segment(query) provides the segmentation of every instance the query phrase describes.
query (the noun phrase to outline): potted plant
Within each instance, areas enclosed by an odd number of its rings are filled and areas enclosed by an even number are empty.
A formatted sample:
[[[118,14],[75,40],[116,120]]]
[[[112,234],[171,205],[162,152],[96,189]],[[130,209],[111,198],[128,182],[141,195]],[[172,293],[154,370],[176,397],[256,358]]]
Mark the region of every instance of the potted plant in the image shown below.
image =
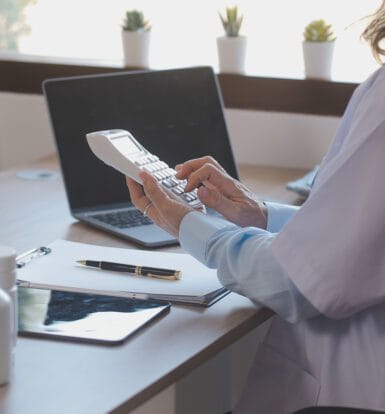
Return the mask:
[[[219,65],[220,72],[237,73],[243,73],[245,66],[246,51],[247,37],[239,35],[239,33],[243,19],[243,15],[239,14],[237,5],[232,7],[227,7],[224,15],[219,12],[219,15],[225,32],[225,36],[218,37],[217,42]]]
[[[321,19],[313,21],[306,26],[304,33],[303,50],[305,73],[305,78],[322,79],[327,80],[331,78],[331,71],[333,56],[335,41],[336,38],[331,25]]]
[[[151,27],[148,21],[146,21],[142,12],[137,10],[128,10],[126,13],[122,28],[122,39],[124,59],[125,66],[132,67],[149,67],[149,57],[150,31]]]

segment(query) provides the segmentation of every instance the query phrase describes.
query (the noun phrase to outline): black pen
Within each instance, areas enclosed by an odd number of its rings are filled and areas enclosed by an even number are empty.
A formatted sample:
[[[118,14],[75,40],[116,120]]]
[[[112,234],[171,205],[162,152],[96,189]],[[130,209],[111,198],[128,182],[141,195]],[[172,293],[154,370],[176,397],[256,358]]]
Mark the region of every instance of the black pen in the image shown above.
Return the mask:
[[[89,267],[98,268],[104,270],[114,271],[121,272],[126,272],[135,275],[140,276],[151,277],[169,280],[177,280],[181,278],[181,271],[171,269],[157,268],[145,266],[140,266],[127,264],[123,264],[111,262],[88,260],[80,260],[76,263]]]

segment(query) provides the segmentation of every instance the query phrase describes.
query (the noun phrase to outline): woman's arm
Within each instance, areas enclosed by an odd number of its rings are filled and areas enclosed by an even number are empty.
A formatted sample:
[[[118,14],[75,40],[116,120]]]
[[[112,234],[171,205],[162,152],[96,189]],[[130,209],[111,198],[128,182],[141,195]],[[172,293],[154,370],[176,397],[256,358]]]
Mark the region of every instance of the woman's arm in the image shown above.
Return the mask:
[[[299,292],[283,269],[270,253],[270,246],[276,235],[264,230],[250,227],[241,228],[223,219],[211,217],[197,212],[191,212],[185,216],[181,223],[179,235],[182,247],[197,259],[211,268],[218,268],[218,277],[222,284],[230,290],[250,298],[254,303],[268,307],[283,318],[291,322],[296,322],[302,319],[312,317],[318,314],[316,310]]]

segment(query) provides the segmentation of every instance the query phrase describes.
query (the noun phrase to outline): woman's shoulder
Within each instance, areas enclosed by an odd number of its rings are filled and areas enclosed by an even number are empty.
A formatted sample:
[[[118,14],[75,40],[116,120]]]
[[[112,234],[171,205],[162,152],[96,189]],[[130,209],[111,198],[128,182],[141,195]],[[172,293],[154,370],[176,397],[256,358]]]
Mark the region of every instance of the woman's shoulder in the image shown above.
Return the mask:
[[[384,84],[385,78],[385,65],[383,65],[375,71],[366,81],[368,87],[371,87],[376,86],[381,83]]]
[[[359,86],[355,91],[351,100],[355,102],[355,107],[362,109],[362,106],[373,105],[377,106],[385,107],[385,100],[383,99],[385,95],[385,65],[382,65],[363,82]]]

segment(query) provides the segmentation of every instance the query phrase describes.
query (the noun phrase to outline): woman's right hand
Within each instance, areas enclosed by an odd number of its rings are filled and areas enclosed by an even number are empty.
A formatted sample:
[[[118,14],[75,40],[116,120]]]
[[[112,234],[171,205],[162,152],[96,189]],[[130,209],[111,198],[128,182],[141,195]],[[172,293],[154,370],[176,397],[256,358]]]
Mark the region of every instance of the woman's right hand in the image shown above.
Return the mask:
[[[230,176],[226,172],[216,160],[209,156],[191,160],[176,166],[177,173],[176,177],[179,179],[188,179],[185,189],[186,193],[196,188],[198,189],[198,196],[204,205],[217,211],[228,220],[242,227],[252,226],[266,229],[267,223],[267,210],[264,204],[257,200],[256,196],[244,185]]]

